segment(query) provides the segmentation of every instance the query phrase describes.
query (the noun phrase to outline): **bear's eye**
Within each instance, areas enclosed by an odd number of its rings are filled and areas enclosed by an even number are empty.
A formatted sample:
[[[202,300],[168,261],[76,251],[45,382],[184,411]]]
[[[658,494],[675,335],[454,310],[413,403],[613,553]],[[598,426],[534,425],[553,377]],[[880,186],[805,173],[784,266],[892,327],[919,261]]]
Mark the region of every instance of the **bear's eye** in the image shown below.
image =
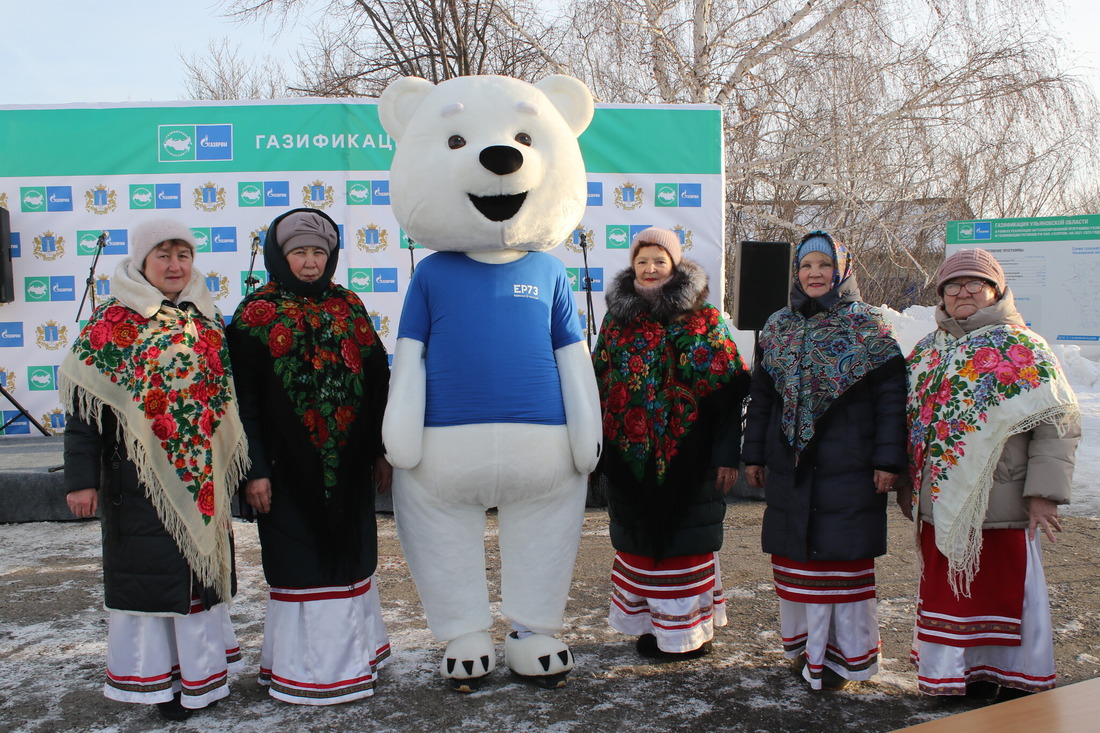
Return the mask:
[[[466,146],[466,140],[462,136],[458,135],[451,135],[448,140],[448,145],[450,149],[457,149]]]
[[[516,135],[514,139],[522,145],[527,146],[531,146],[533,141],[531,137],[528,133],[522,132]]]

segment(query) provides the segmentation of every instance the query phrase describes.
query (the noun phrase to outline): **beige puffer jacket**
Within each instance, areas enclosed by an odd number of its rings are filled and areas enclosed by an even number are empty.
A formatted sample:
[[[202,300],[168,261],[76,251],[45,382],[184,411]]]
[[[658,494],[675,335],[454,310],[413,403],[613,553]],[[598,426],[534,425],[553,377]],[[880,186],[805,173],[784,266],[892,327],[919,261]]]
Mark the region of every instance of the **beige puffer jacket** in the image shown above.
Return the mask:
[[[1069,504],[1076,449],[1081,437],[1081,424],[1079,416],[1063,427],[1047,423],[1009,438],[994,471],[994,481],[982,529],[1027,528],[1029,519],[1026,497],[1034,496],[1049,499],[1059,504]],[[998,303],[978,311],[969,318],[957,320],[948,316],[941,305],[936,312],[937,326],[958,338],[982,327],[998,324],[1025,325],[1016,309],[1011,291],[1007,289]],[[919,509],[922,521],[932,522],[932,510],[928,479],[925,473],[921,487]]]

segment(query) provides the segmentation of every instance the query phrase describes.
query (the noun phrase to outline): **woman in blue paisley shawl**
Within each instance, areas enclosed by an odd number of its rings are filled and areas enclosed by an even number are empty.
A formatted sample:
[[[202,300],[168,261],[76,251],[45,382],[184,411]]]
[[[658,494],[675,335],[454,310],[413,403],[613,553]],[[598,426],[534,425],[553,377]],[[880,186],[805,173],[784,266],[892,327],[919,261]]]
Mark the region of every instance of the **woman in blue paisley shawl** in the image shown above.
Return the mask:
[[[611,541],[616,550],[609,622],[614,629],[637,638],[638,653],[659,660],[694,658],[709,653],[715,627],[725,625],[725,604],[717,555],[723,541],[724,495],[737,480],[742,406],[749,376],[718,310],[706,302],[708,292],[706,272],[698,264],[683,258],[679,235],[667,229],[648,228],[635,237],[631,250],[631,266],[616,275],[606,295],[607,311],[596,346],[595,365],[603,409],[604,453],[598,470],[607,478]]]
[[[762,531],[763,551],[772,555],[774,583],[779,600],[784,652],[813,690],[839,690],[853,680],[867,680],[877,673],[880,646],[873,558],[886,553],[886,499],[906,464],[906,380],[902,355],[890,326],[879,310],[861,301],[849,251],[826,232],[814,231],[802,238],[796,250],[796,272],[789,305],[771,316],[760,334],[760,358],[753,375],[743,451],[747,482],[765,490],[766,506]]]
[[[274,698],[296,704],[329,705],[373,695],[378,667],[390,653],[374,576],[377,561],[374,489],[389,490],[390,468],[383,457],[381,426],[389,380],[388,359],[359,296],[332,282],[339,253],[339,232],[334,222],[319,210],[295,209],[276,218],[267,231],[263,256],[271,281],[241,301],[228,332],[229,349],[240,368],[234,373],[242,421],[249,440],[251,463],[243,493],[250,506],[257,511],[264,573],[270,588],[260,666],[260,681]]]

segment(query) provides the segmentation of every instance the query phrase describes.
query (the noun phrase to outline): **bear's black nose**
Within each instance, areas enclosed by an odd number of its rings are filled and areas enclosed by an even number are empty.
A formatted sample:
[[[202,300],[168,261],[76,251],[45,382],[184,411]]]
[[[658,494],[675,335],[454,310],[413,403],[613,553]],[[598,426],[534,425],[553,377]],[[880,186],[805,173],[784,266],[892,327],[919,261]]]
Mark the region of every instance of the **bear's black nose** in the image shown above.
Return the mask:
[[[515,172],[523,165],[523,154],[517,149],[510,146],[498,145],[488,147],[482,150],[478,158],[485,168],[498,175],[505,175]]]

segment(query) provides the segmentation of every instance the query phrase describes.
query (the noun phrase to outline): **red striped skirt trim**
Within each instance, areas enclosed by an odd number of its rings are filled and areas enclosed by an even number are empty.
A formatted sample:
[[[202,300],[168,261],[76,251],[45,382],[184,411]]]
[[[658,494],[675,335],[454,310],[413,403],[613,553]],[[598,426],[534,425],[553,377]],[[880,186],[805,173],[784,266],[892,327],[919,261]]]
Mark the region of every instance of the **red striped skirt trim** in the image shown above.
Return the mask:
[[[803,562],[776,555],[772,555],[773,578],[777,595],[782,599],[798,603],[829,604],[848,603],[875,598],[877,593],[873,558],[850,561],[813,561]]]
[[[269,596],[271,600],[284,602],[297,603],[316,601],[353,598],[366,594],[371,588],[372,578],[367,578],[349,586],[298,588],[283,588],[271,587]]]
[[[615,556],[612,572],[612,581],[616,588],[637,596],[648,598],[662,598],[673,599],[694,597],[712,590],[715,586],[715,562],[713,553],[673,557],[657,561],[651,558],[619,552]]]

